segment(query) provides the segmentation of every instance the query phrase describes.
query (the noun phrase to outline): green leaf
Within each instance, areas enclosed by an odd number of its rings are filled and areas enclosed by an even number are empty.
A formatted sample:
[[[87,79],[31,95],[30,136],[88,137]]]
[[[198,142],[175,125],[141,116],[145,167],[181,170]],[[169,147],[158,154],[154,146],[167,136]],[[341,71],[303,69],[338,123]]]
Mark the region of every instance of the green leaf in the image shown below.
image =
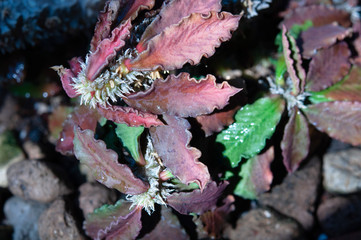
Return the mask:
[[[242,177],[241,181],[237,185],[234,191],[234,194],[244,198],[253,200],[257,198],[259,194],[269,190],[273,179],[273,175],[270,169],[270,165],[274,158],[274,153],[273,146],[264,153],[256,156],[248,160],[242,166],[239,176]]]
[[[287,66],[285,61],[284,56],[280,56],[275,64],[275,81],[278,86],[284,86],[285,82],[284,77],[284,75],[287,71]]]
[[[258,100],[255,103],[247,105],[240,109],[235,116],[235,122],[217,136],[216,141],[224,145],[225,149],[223,153],[229,160],[232,167],[236,167],[238,165],[242,158],[250,158],[254,156],[262,150],[266,143],[266,139],[269,139],[273,134],[280,119],[285,106],[283,99],[277,97],[273,98],[266,97]]]
[[[140,135],[142,134],[144,130],[144,126],[134,127],[130,127],[125,124],[117,124],[116,133],[118,137],[122,142],[125,148],[129,151],[132,156],[137,162],[141,162],[142,160],[140,152],[139,139]]]

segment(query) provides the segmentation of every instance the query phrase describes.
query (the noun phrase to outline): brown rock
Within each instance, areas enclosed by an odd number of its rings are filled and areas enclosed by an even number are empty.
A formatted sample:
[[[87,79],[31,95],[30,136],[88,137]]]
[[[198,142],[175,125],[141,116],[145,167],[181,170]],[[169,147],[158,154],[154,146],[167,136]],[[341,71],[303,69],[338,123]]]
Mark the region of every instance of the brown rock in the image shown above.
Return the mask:
[[[40,239],[45,240],[78,240],[85,239],[81,234],[78,228],[77,229],[77,224],[73,216],[66,210],[65,201],[60,198],[52,203],[48,209],[42,213],[39,219],[38,224],[39,235]]]
[[[361,225],[361,195],[353,195],[353,196],[329,198],[323,201],[320,205],[317,211],[317,216],[321,226],[327,235],[331,237],[335,236],[339,236],[343,234],[349,233],[353,231],[359,230]]]
[[[224,235],[226,237],[233,240],[240,239],[265,240],[274,240],[307,239],[303,237],[303,231],[301,227],[297,222],[292,219],[283,216],[270,209],[264,209],[261,208],[252,210],[238,219],[235,230],[229,227],[225,230]]]
[[[116,196],[115,192],[105,187],[104,186],[94,182],[92,183],[89,182],[82,184],[79,189],[80,192],[79,201],[80,208],[82,209],[84,216],[86,216],[90,213],[92,213],[95,209],[100,207],[105,204],[112,204],[116,201]]]
[[[314,219],[313,214],[315,210],[315,203],[319,186],[321,182],[321,166],[320,159],[316,158],[312,158],[303,168],[288,176],[284,179],[283,183],[273,188],[272,192],[261,195],[259,201],[261,205],[272,207],[281,213],[297,220],[302,225],[305,230],[310,230],[314,224]]]
[[[33,200],[46,203],[47,202],[51,202],[59,196],[69,193],[70,189],[66,186],[64,182],[60,180],[48,166],[50,166],[42,162],[34,160],[25,160],[16,163],[10,166],[7,172],[8,183],[10,191],[15,195],[27,200]],[[63,177],[67,174],[63,173]],[[61,171],[57,169],[59,172]]]

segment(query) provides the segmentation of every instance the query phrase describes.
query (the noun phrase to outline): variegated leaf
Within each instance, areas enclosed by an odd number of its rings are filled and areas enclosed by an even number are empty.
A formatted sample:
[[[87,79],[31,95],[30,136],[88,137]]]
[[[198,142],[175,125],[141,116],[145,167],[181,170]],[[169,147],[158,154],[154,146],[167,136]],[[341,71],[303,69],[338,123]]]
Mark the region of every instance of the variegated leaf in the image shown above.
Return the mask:
[[[197,116],[196,119],[200,124],[202,129],[205,133],[206,137],[210,136],[214,133],[216,132],[220,132],[226,126],[227,126],[231,125],[234,121],[234,117],[235,113],[239,110],[239,106],[230,110],[223,111],[212,113],[208,115],[205,115]]]
[[[295,24],[303,24],[305,21],[310,20],[313,22],[313,26],[320,26],[330,24],[336,22],[345,27],[349,27],[351,24],[350,18],[350,14],[346,11],[338,9],[333,8],[325,5],[310,5],[312,6],[299,7],[289,13],[285,16],[285,20],[281,22],[280,26],[285,25],[287,29],[291,28]]]
[[[344,77],[348,74],[350,67],[349,59],[351,55],[351,53],[346,43],[342,42],[327,49],[321,49],[312,59],[309,66],[309,70],[307,74],[307,82],[306,89],[309,91],[320,91],[325,89],[331,86],[340,81]]]
[[[168,76],[165,80],[161,79],[156,79],[149,90],[145,92],[140,92],[134,95],[131,95],[123,99],[127,104],[142,111],[160,115],[161,114],[173,115],[183,117],[195,117],[199,115],[208,114],[212,112],[216,109],[221,109],[228,104],[229,98],[241,90],[230,86],[226,81],[221,84],[216,84],[215,76],[209,75],[205,78],[198,81],[194,78],[190,78],[188,73],[181,73],[177,76],[173,75]]]
[[[105,118],[116,123],[124,123],[128,125],[129,126],[144,126],[148,128],[152,126],[164,125],[163,124],[160,120],[159,120],[157,116],[152,114],[146,113],[141,112],[135,109],[130,107],[113,106],[101,107],[103,106],[98,106],[98,110],[101,115]]]
[[[97,209],[92,213],[87,216],[84,224],[84,228],[88,236],[95,240],[103,240],[128,239],[135,239],[139,233],[142,227],[141,218],[141,208],[135,208],[129,211],[130,203],[120,200],[114,205],[105,205]]]
[[[75,128],[74,147],[74,153],[77,159],[88,167],[94,176],[96,180],[110,188],[114,188],[126,194],[136,195],[145,192],[149,186],[140,179],[135,177],[131,170],[127,165],[118,163],[118,157],[117,153],[110,149],[107,149],[105,144],[103,141],[94,139],[94,132],[90,130],[81,131],[79,128]]]
[[[298,109],[297,107],[293,108],[293,109],[289,120],[285,127],[284,134],[281,144],[282,154],[283,158],[283,162],[288,172],[292,173],[292,172],[296,171],[302,161],[307,157],[309,150],[310,140],[309,136],[308,123],[306,119]]]
[[[198,184],[202,191],[210,179],[210,175],[207,166],[200,162],[198,160],[202,153],[197,149],[188,145],[192,137],[191,133],[189,131],[190,125],[186,119],[176,117],[172,116],[164,115],[164,120],[166,121],[167,125],[150,128],[150,132],[155,149],[162,160],[164,165],[177,177],[185,184],[188,184],[194,182]]]
[[[288,72],[293,84],[293,88],[292,92],[294,95],[298,95],[298,94],[303,92],[304,90],[306,74],[302,66],[302,59],[299,52],[295,39],[289,34],[288,34],[285,26],[283,26],[282,33],[282,37],[283,53]]]
[[[177,211],[182,214],[186,214],[193,213],[201,214],[207,211],[216,209],[216,204],[218,200],[221,196],[223,192],[228,185],[228,182],[223,182],[218,185],[213,181],[208,183],[205,187],[203,191],[197,189],[191,192],[184,192],[174,193],[170,195],[167,199],[167,204],[174,208]]]
[[[273,179],[273,175],[270,168],[271,163],[274,159],[274,150],[272,146],[265,152],[259,155],[257,155],[247,160],[247,162],[242,165],[239,175],[242,179],[237,185],[234,190],[234,194],[242,197],[248,199],[256,199],[260,194],[265,192],[269,190]]]
[[[157,69],[172,70],[181,68],[184,64],[188,62],[194,65],[199,63],[203,56],[208,57],[213,55],[216,47],[219,47],[221,43],[231,38],[231,32],[237,28],[240,16],[234,16],[230,13],[224,12],[219,13],[215,12],[211,12],[206,15],[198,13],[194,13],[184,19],[178,24],[169,26],[160,34],[151,39],[147,45],[147,49],[140,54],[137,58],[131,61],[125,61],[126,66],[131,70],[153,70]]]
[[[312,27],[305,31],[301,33],[302,45],[302,56],[305,58],[310,58],[317,53],[317,49],[326,48],[334,44],[338,40],[340,41],[352,34],[352,29],[348,29],[337,25],[338,24],[331,24],[318,27]]]
[[[317,104],[310,105],[303,109],[310,123],[314,125],[317,129],[328,134],[330,136],[336,139],[349,143],[353,145],[357,145],[361,144],[361,102],[333,101],[335,102],[325,102]]]
[[[121,2],[118,0],[110,0],[106,2],[104,9],[99,15],[98,21],[95,28],[93,37],[91,41],[90,48],[91,53],[96,51],[99,44],[103,39],[108,38],[111,32],[111,26],[113,22],[116,18],[118,14],[118,12],[121,6]]]
[[[121,49],[125,44],[124,40],[129,37],[131,25],[130,19],[123,24],[113,30],[110,38],[106,38],[101,41],[94,52],[90,54],[89,58],[86,62],[87,66],[86,72],[86,76],[90,81],[94,81],[98,75],[109,62],[111,60],[116,56],[117,51]]]
[[[63,124],[63,127],[56,145],[56,150],[64,155],[69,155],[73,154],[74,127],[78,126],[82,129],[89,129],[95,131],[97,125],[97,121],[98,121],[100,117],[96,110],[90,108],[86,106],[80,106],[74,109],[74,110],[68,117]]]
[[[170,26],[178,23],[184,18],[188,16],[193,13],[201,13],[206,14],[212,11],[217,12],[221,11],[222,6],[220,0],[196,0],[198,1],[190,0],[173,0],[167,4],[164,3],[158,16],[154,20],[147,28],[143,34],[139,43],[137,49],[144,50],[145,44],[148,40],[161,33],[165,29]]]

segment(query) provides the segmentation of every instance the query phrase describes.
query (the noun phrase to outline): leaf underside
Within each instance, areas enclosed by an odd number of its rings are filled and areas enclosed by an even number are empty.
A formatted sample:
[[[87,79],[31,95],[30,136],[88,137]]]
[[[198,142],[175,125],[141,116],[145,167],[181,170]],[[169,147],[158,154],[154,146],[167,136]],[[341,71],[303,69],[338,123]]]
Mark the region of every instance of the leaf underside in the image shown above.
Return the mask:
[[[173,115],[183,117],[195,117],[199,115],[208,114],[212,112],[216,109],[221,109],[227,105],[229,98],[241,90],[230,86],[226,81],[221,84],[217,84],[215,77],[211,75],[207,75],[207,77],[198,81],[194,78],[190,78],[188,73],[181,73],[177,76],[173,75],[168,76],[165,80],[160,79],[156,79],[151,88],[145,92],[140,92],[125,99],[124,99],[127,104],[142,111],[160,115],[161,114]]]
[[[197,149],[188,145],[192,137],[191,133],[189,131],[190,125],[186,119],[176,117],[172,116],[164,115],[164,119],[167,123],[167,125],[150,128],[150,132],[155,149],[162,160],[164,165],[177,177],[185,184],[193,182],[197,183],[200,187],[202,191],[210,179],[210,175],[207,166],[200,162],[198,160],[202,153]]]
[[[115,130],[117,136],[122,142],[124,146],[130,153],[135,160],[139,163],[143,163],[144,161],[141,155],[139,143],[139,138],[142,133],[143,133],[144,129],[145,128],[141,126],[137,127],[130,127],[125,124],[117,124],[116,123],[117,127]]]
[[[103,141],[94,139],[94,132],[90,130],[86,130],[82,131],[78,128],[75,129],[74,148],[74,154],[79,161],[89,167],[96,180],[110,188],[114,188],[125,194],[131,194],[133,195],[143,193],[148,189],[148,185],[141,180],[135,177],[131,170],[127,165],[118,163],[118,157],[117,153],[110,149],[107,149],[105,144]]]
[[[303,109],[310,123],[314,125],[317,129],[328,134],[330,136],[334,138],[351,144],[355,146],[361,144],[361,102],[333,101],[335,102],[325,102],[317,104],[310,105]]]
[[[225,149],[223,153],[229,160],[232,167],[236,167],[238,165],[242,158],[250,158],[254,156],[262,150],[266,144],[266,140],[272,136],[284,110],[285,104],[281,98],[272,98],[267,97],[257,100],[255,103],[247,105],[240,109],[235,116],[235,122],[217,136],[216,141],[224,145]]]
[[[282,154],[283,158],[283,162],[288,172],[292,173],[292,172],[296,171],[300,164],[308,155],[310,142],[309,135],[308,123],[306,119],[298,109],[297,107],[293,108],[293,109],[289,120],[285,127],[284,134],[281,144]]]
[[[272,146],[264,153],[253,157],[247,160],[247,162],[242,165],[239,175],[242,178],[235,188],[234,193],[236,195],[248,199],[257,199],[258,195],[269,190],[273,179],[273,175],[270,168],[270,165],[274,158],[274,150]]]
[[[350,50],[345,42],[341,42],[331,47],[326,49],[321,49],[312,59],[309,66],[309,70],[307,76],[307,82],[306,89],[309,91],[320,91],[325,89],[331,86],[340,81],[344,77],[348,74],[350,67],[349,58],[351,54]]]
[[[228,182],[222,182],[218,186],[216,182],[212,181],[207,184],[203,191],[197,189],[191,192],[182,192],[171,194],[167,199],[167,204],[169,205],[177,211],[182,214],[187,214],[192,213],[201,214],[208,210],[212,210],[216,208],[216,204],[219,198],[222,194],[224,190],[228,185]]]
[[[241,16],[234,16],[230,13],[224,12],[219,13],[210,11],[208,15],[194,13],[187,17],[182,19],[180,23],[172,25],[167,28],[160,34],[152,38],[147,45],[147,49],[140,54],[137,58],[131,61],[127,67],[133,70],[153,70],[157,69],[170,70],[178,69],[188,62],[193,65],[198,64],[203,56],[208,57],[213,55],[216,47],[219,47],[221,43],[231,38],[231,31],[234,31],[238,26],[238,22]]]
[[[130,203],[120,200],[114,205],[105,205],[97,209],[92,213],[87,216],[84,224],[84,228],[87,235],[96,240],[100,240],[104,239],[108,240],[115,239],[135,239],[139,233],[142,227],[141,220],[141,208],[135,208],[129,211]]]

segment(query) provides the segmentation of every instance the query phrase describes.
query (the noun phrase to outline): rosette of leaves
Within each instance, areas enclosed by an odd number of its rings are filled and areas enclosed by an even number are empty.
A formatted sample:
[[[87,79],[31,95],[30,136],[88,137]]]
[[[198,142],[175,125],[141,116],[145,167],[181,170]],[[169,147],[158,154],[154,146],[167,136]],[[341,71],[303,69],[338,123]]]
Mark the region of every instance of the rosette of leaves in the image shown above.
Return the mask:
[[[70,68],[55,67],[60,76],[64,90],[70,98],[80,97],[81,106],[66,120],[57,149],[66,153],[73,152],[79,161],[88,166],[96,179],[109,188],[114,188],[127,195],[126,199],[132,203],[130,211],[128,206],[126,211],[118,204],[101,208],[88,218],[85,225],[86,232],[95,239],[134,238],[138,235],[141,225],[140,217],[142,207],[150,214],[154,209],[154,204],[170,205],[179,212],[183,214],[195,213],[200,214],[214,208],[227,183],[216,184],[212,181],[207,166],[197,160],[202,155],[199,150],[189,145],[191,139],[190,124],[185,118],[199,116],[212,113],[216,109],[221,109],[228,104],[229,98],[240,91],[226,83],[217,84],[214,76],[209,75],[199,80],[190,77],[188,73],[171,74],[167,71],[179,70],[185,63],[198,64],[203,56],[208,57],[214,54],[216,47],[231,37],[231,32],[237,28],[240,17],[221,11],[220,1],[210,0],[195,1],[187,0],[164,1],[160,9],[143,14],[137,14],[141,11],[153,9],[155,1],[150,0],[120,1],[113,0],[106,3],[105,10],[100,15],[90,47],[90,52],[84,61],[80,58],[74,58],[69,62]],[[118,154],[102,140],[94,138],[97,121],[105,118],[117,126],[116,134],[134,159],[133,164],[120,163]],[[145,151],[141,151],[139,137],[145,128],[149,128]],[[186,186],[194,182],[199,189]]]
[[[304,19],[288,31],[283,24],[280,40],[282,54],[276,62],[275,74],[274,78],[269,78],[270,94],[263,97],[241,108],[235,115],[235,122],[217,136],[217,141],[225,146],[223,154],[229,160],[232,167],[236,167],[243,159],[250,159],[242,165],[239,175],[242,178],[235,190],[235,194],[246,198],[255,199],[259,193],[269,190],[272,179],[272,173],[269,168],[270,163],[273,159],[273,154],[270,153],[271,149],[258,156],[266,145],[266,140],[272,136],[282,116],[287,116],[287,122],[285,126],[281,146],[284,166],[290,174],[296,170],[309,153],[310,140],[309,131],[310,124],[331,137],[355,145],[361,144],[360,125],[358,120],[361,116],[360,88],[361,80],[361,70],[359,65],[352,65],[351,52],[346,42],[337,40],[347,39],[352,33],[351,29],[340,27],[336,24],[320,23],[316,21],[308,22]],[[297,38],[302,39],[301,43],[303,47],[301,52],[296,42]],[[302,59],[310,59],[309,64],[302,63]]]

